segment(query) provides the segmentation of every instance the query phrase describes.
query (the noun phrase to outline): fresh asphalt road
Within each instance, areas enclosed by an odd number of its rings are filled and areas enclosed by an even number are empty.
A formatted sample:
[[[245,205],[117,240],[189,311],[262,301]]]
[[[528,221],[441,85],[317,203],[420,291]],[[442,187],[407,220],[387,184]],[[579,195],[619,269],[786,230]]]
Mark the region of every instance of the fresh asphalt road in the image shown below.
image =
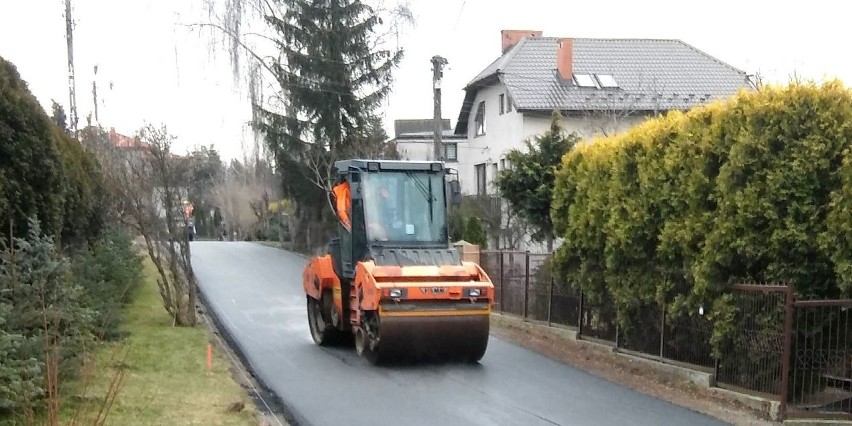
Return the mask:
[[[620,386],[491,336],[486,354],[478,365],[420,365],[400,367],[375,367],[356,355],[353,348],[322,348],[314,344],[309,335],[301,274],[307,260],[295,254],[253,243],[229,242],[192,242],[192,260],[202,293],[245,357],[250,367],[283,401],[299,425],[513,425],[712,425],[723,424],[714,419]]]

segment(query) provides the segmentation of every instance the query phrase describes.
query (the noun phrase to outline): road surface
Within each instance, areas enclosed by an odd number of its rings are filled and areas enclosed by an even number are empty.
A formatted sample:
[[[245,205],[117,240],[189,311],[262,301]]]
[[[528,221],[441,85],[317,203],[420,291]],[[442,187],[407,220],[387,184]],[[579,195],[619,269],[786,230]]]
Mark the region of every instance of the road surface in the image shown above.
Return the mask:
[[[712,418],[614,384],[492,336],[486,354],[478,365],[428,365],[397,367],[372,367],[350,348],[320,348],[311,341],[306,318],[305,298],[301,285],[301,271],[308,260],[295,254],[253,243],[231,242],[192,242],[192,260],[202,292],[257,376],[282,399],[298,423],[305,425],[513,425],[717,425],[722,423]]]

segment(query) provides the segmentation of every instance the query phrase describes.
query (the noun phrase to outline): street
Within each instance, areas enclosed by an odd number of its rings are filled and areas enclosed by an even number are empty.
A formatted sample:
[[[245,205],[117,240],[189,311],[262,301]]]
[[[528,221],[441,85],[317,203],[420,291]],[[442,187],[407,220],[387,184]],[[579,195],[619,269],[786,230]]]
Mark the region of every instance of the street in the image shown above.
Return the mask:
[[[193,242],[191,247],[194,267],[201,291],[244,355],[250,367],[285,403],[299,424],[322,425],[362,424],[374,426],[387,425],[722,425],[715,419],[617,385],[491,336],[488,350],[479,365],[423,365],[387,367],[373,367],[357,356],[353,348],[322,348],[315,345],[309,335],[301,276],[302,270],[307,261],[304,257],[278,249],[247,242]]]

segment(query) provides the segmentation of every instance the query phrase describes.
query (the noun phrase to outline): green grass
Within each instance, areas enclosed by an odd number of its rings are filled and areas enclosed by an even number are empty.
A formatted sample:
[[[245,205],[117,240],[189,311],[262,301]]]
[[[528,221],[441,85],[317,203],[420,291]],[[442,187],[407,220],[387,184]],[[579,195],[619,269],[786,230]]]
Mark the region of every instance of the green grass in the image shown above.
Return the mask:
[[[126,379],[108,415],[106,424],[119,425],[259,425],[249,398],[244,391],[232,378],[229,371],[230,359],[214,346],[213,370],[208,372],[206,364],[206,349],[211,337],[209,332],[201,326],[190,328],[173,327],[171,320],[163,307],[156,285],[156,271],[150,261],[145,260],[145,282],[137,291],[132,303],[126,307],[122,330],[130,334],[118,343],[104,345],[97,350],[91,376],[91,384],[85,394],[86,403],[66,404],[63,414],[64,423],[71,419],[74,410],[83,407],[89,411],[79,419],[81,424],[91,424],[103,400],[110,382],[119,370],[115,366],[124,366],[127,372]],[[247,408],[239,412],[227,412],[228,406],[236,402],[243,402]],[[82,380],[70,385],[76,395],[82,394]]]

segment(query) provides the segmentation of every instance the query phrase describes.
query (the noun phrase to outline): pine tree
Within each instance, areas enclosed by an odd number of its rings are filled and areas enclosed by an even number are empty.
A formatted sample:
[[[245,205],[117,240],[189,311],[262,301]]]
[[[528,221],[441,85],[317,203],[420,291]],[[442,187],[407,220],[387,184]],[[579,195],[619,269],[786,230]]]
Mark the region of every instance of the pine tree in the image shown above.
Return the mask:
[[[67,116],[62,105],[51,99],[52,103],[51,109],[52,113],[51,120],[64,132],[68,132],[67,120]]]
[[[256,126],[261,132],[282,176],[285,195],[295,202],[297,217],[316,219],[324,216],[328,219],[327,197],[334,161],[347,157],[368,156],[375,152],[374,138],[377,108],[390,92],[393,70],[402,59],[403,50],[389,50],[375,47],[381,44],[381,37],[377,32],[382,23],[374,9],[359,0],[279,0],[286,12],[279,17],[268,15],[265,21],[276,31],[281,61],[270,65],[279,87],[279,98],[284,100],[283,112],[255,105],[257,115]]]
[[[38,220],[30,219],[27,238],[14,238],[11,248],[7,242],[0,243],[0,321],[0,365],[13,367],[14,372],[7,368],[0,368],[0,413],[5,410],[21,412],[43,397],[55,398],[60,380],[77,369],[85,347],[92,345],[91,310],[84,305],[83,288],[71,278],[69,261],[58,253],[51,237],[43,234]]]
[[[532,236],[535,241],[547,241],[548,252],[552,250],[554,230],[551,214],[551,208],[556,170],[561,163],[562,156],[571,149],[580,140],[576,134],[566,135],[561,125],[561,116],[556,110],[553,114],[550,130],[535,137],[533,141],[525,140],[526,152],[516,149],[511,150],[506,157],[511,166],[510,170],[501,171],[496,180],[501,196],[508,202],[508,207],[536,229]]]
[[[392,80],[392,71],[402,58],[402,50],[393,51],[372,48],[377,38],[374,30],[381,22],[371,7],[358,0],[281,0],[287,10],[282,18],[267,16],[267,21],[283,40],[279,45],[284,61],[273,66],[277,79],[287,95],[288,106],[296,114],[286,119],[292,143],[307,143],[325,147],[334,156],[349,142],[364,135],[369,129],[370,121],[381,102],[389,93]],[[273,149],[287,148],[273,145]]]

